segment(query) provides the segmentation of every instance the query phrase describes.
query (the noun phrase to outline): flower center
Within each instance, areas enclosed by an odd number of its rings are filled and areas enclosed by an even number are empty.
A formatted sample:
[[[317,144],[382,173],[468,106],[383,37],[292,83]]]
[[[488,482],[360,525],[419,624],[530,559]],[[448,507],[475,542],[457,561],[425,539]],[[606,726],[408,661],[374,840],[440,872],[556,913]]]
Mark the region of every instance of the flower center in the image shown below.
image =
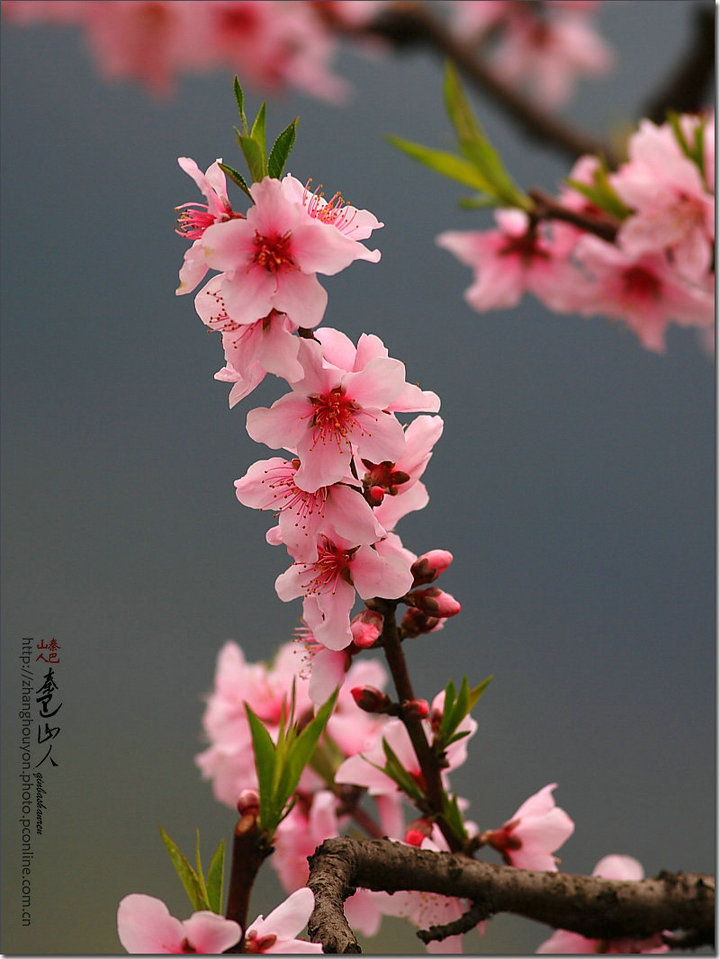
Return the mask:
[[[338,581],[341,577],[350,582],[349,570],[351,557],[349,552],[342,550],[329,540],[325,539],[323,544],[318,546],[318,560],[314,563],[306,565],[306,572],[310,574],[304,585],[306,595],[321,593],[334,593]]]
[[[309,189],[310,179],[306,185],[303,197],[303,204],[310,216],[323,222],[335,226],[341,233],[347,233],[353,230],[353,223],[358,211],[348,205],[338,190],[328,201],[325,200],[321,185],[311,193]]]
[[[316,513],[322,512],[327,498],[327,487],[323,487],[312,493],[302,490],[296,485],[294,477],[300,465],[300,459],[294,459],[291,464],[284,464],[276,466],[266,471],[267,478],[261,481],[271,490],[278,512],[288,509],[292,510],[297,517],[296,524],[304,528],[309,517]]]
[[[274,273],[284,269],[292,269],[297,268],[290,249],[291,243],[291,230],[281,235],[277,234],[273,236],[263,236],[256,231],[255,236],[256,251],[253,258],[254,262],[269,272]]]
[[[645,302],[659,297],[662,285],[656,276],[643,267],[635,266],[624,271],[622,276],[624,292],[630,297]]]
[[[329,441],[337,443],[339,447],[348,442],[348,438],[356,426],[355,414],[359,407],[355,402],[347,397],[343,387],[335,387],[327,393],[320,395],[313,395],[309,397],[313,410],[312,420],[313,444],[320,443],[324,444]]]

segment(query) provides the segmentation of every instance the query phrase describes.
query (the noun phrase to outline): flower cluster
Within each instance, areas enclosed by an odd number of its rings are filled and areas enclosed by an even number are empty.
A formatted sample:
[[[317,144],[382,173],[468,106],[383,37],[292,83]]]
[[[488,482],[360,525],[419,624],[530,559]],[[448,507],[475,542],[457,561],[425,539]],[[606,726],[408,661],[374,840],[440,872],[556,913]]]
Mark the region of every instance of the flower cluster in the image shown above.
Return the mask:
[[[557,201],[537,200],[535,210],[503,209],[496,212],[497,230],[478,232],[444,232],[436,241],[474,269],[475,281],[466,292],[466,300],[478,311],[512,307],[529,291],[555,312],[603,316],[625,323],[648,349],[662,352],[670,323],[697,328],[708,343],[714,327],[714,117],[685,115],[661,126],[644,119],[629,142],[629,160],[609,175],[596,157],[585,156],[578,161]]]

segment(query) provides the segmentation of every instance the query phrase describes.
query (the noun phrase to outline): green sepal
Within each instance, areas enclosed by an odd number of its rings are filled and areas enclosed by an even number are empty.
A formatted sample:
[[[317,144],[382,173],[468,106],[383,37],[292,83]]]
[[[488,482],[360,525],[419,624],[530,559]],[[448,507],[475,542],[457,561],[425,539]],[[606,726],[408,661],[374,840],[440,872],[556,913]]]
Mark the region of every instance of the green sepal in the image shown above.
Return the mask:
[[[210,910],[218,914],[222,914],[225,848],[225,839],[222,839],[219,844],[215,853],[212,858],[207,871],[206,883],[207,895]]]
[[[219,166],[230,180],[243,190],[250,198],[252,198],[246,181],[242,175],[227,164],[220,162]]]
[[[597,207],[622,223],[633,211],[624,204],[610,183],[607,169],[602,159],[593,174],[593,184],[587,184],[570,178],[565,180],[568,185],[587,198]]]
[[[168,853],[172,863],[189,898],[194,911],[199,911],[210,908],[206,893],[204,893],[204,885],[187,859],[182,853],[177,845],[169,836],[162,827],[159,827],[162,840]]]
[[[237,76],[234,77],[234,93],[241,121],[241,135],[247,135],[248,131],[248,125],[246,116],[244,110],[244,95]]]
[[[265,166],[264,159],[266,155],[266,103],[262,102],[255,119],[249,136],[257,143],[263,158],[263,166]]]
[[[287,159],[295,143],[299,118],[297,116],[278,136],[275,141],[268,160],[267,168],[268,176],[278,179],[282,177]]]
[[[251,137],[238,134],[237,140],[247,162],[251,177],[253,182],[257,182],[263,179],[265,175],[265,155],[264,151],[256,140]]]
[[[385,137],[389,143],[440,174],[482,192],[486,192],[487,182],[472,164],[455,154],[440,150],[432,149],[413,142],[394,136]],[[493,198],[489,196],[488,199],[493,203]]]

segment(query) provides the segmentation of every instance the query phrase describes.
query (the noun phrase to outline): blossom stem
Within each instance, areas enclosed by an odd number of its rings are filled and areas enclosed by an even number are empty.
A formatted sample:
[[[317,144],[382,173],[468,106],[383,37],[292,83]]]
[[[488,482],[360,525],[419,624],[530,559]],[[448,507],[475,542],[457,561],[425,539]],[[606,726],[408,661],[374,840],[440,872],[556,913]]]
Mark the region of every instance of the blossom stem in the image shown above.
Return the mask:
[[[610,243],[614,243],[618,232],[618,223],[610,219],[587,215],[566,208],[539,189],[531,189],[528,194],[533,201],[534,207],[530,214],[531,219],[537,221],[551,219],[558,220],[569,223]]]
[[[259,826],[258,815],[253,811],[242,815],[235,827],[233,838],[233,851],[226,914],[226,918],[238,922],[243,931],[241,938],[237,944],[226,951],[230,953],[242,953],[244,949],[244,939],[248,921],[249,900],[254,882],[261,865],[270,854],[272,850]]]
[[[445,791],[442,782],[440,764],[428,741],[421,721],[418,717],[401,710],[400,716],[406,728],[419,763],[429,808],[420,811],[433,815],[452,852],[463,851],[463,845],[443,816],[443,797]],[[373,605],[383,616],[383,628],[380,640],[395,686],[400,703],[411,702],[416,699],[408,671],[395,618],[397,601],[375,599]]]

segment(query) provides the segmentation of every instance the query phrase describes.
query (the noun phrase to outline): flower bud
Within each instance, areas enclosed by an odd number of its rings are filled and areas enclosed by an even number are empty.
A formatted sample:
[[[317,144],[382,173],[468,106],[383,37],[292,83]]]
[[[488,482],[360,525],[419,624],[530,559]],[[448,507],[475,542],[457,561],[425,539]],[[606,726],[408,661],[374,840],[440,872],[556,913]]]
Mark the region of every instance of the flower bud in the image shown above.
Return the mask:
[[[403,632],[406,637],[412,638],[424,633],[432,631],[439,625],[440,621],[438,617],[429,616],[421,610],[416,607],[410,607],[405,614],[400,625]]]
[[[384,488],[378,485],[374,485],[367,489],[365,495],[367,501],[372,507],[379,506],[383,501],[386,492]]]
[[[421,719],[427,718],[430,712],[429,705],[426,700],[418,699],[403,701],[403,713],[406,718]]]
[[[256,789],[243,789],[240,794],[237,801],[237,811],[242,816],[249,813],[255,813],[259,812],[259,795]]]
[[[381,713],[386,712],[391,705],[390,697],[383,693],[375,687],[368,686],[353,687],[350,691],[352,696],[359,708],[370,713]]]
[[[415,587],[433,582],[449,567],[453,560],[453,556],[448,550],[435,549],[425,553],[417,559],[411,568],[414,578],[413,587]]]
[[[414,591],[407,595],[412,604],[428,615],[444,618],[452,617],[461,611],[461,605],[451,595],[436,587],[430,587],[426,589]]]
[[[362,649],[371,647],[377,640],[382,632],[383,622],[383,616],[378,612],[370,609],[366,609],[353,618],[350,627],[355,646]]]
[[[405,842],[411,845],[419,847],[425,838],[430,838],[432,834],[432,822],[425,818],[418,818],[409,824],[405,836]]]

